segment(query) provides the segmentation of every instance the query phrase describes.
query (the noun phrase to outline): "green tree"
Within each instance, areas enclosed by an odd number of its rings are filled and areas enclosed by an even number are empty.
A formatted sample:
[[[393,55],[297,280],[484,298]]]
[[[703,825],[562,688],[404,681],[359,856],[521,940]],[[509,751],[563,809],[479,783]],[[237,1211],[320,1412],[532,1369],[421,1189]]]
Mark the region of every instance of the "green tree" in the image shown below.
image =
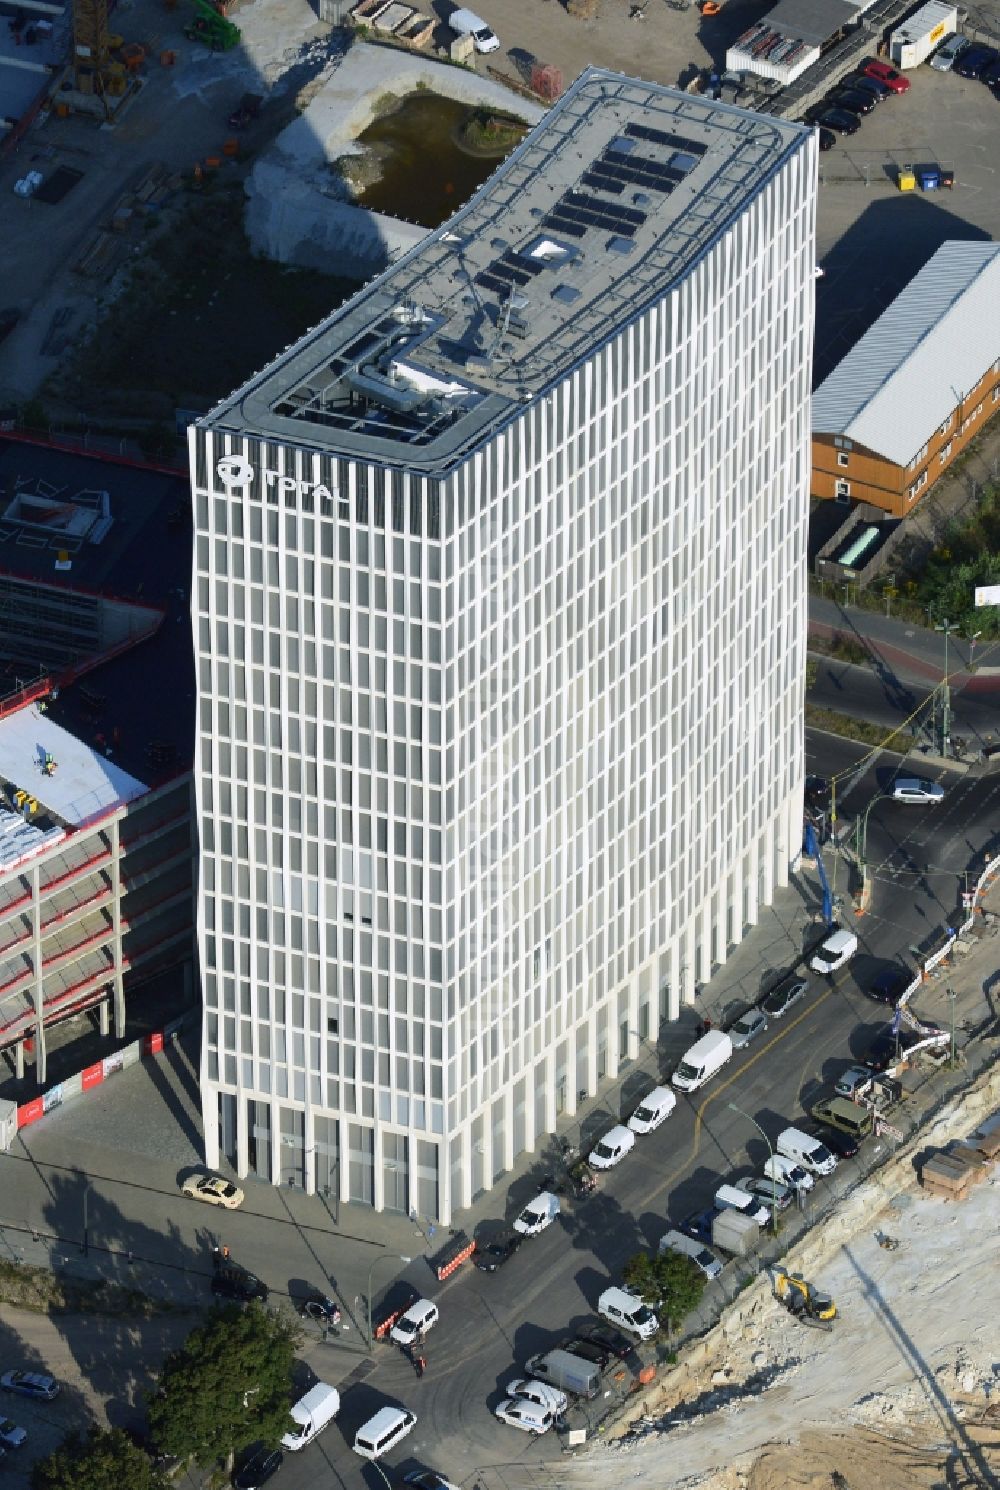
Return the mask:
[[[182,1346],[166,1360],[158,1391],[150,1396],[148,1413],[151,1438],[161,1451],[209,1467],[228,1458],[254,1440],[275,1446],[291,1425],[288,1411],[294,1354],[301,1337],[296,1325],[254,1304],[245,1309],[232,1305],[215,1309],[204,1324],[193,1331]]]
[[[690,1258],[670,1250],[654,1255],[640,1252],[627,1261],[623,1270],[625,1281],[639,1292],[644,1301],[656,1309],[663,1324],[677,1323],[699,1303],[705,1286],[704,1276]]]
[[[73,1434],[54,1452],[35,1463],[31,1475],[31,1490],[127,1490],[165,1490],[165,1483],[144,1452],[120,1429],[107,1430],[94,1426],[87,1435]]]

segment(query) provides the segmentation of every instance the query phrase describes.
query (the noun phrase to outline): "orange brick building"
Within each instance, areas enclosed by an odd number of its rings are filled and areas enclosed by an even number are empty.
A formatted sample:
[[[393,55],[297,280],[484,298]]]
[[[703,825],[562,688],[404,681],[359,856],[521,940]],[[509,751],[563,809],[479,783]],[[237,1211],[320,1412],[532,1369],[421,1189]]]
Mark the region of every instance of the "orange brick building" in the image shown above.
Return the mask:
[[[814,393],[812,407],[812,495],[833,500],[868,502],[901,519],[924,497],[1000,405],[1000,245],[992,242],[946,242]]]

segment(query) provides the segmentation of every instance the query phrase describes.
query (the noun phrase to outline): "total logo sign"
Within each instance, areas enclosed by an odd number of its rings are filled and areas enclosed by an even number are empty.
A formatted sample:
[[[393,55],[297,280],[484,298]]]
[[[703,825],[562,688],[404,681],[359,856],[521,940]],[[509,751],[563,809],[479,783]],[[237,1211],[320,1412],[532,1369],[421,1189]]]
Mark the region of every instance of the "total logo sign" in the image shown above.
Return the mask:
[[[277,488],[283,495],[298,497],[311,493],[325,503],[331,503],[337,493],[322,483],[301,480],[272,471],[265,470],[260,473],[266,489]],[[254,478],[254,468],[243,455],[228,455],[219,460],[216,467],[218,478],[229,494],[247,491]]]

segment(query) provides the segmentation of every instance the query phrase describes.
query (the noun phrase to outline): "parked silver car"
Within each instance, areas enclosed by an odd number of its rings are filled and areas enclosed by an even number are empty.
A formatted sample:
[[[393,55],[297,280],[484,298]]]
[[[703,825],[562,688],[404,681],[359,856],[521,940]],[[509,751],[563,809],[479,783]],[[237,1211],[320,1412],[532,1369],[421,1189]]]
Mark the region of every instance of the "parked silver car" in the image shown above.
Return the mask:
[[[929,64],[932,69],[943,71],[950,71],[961,54],[969,45],[969,41],[957,33],[950,33],[929,59]]]
[[[747,1011],[738,1018],[728,1030],[734,1049],[743,1049],[768,1028],[768,1021],[764,1013],[760,1009],[754,1008]]]

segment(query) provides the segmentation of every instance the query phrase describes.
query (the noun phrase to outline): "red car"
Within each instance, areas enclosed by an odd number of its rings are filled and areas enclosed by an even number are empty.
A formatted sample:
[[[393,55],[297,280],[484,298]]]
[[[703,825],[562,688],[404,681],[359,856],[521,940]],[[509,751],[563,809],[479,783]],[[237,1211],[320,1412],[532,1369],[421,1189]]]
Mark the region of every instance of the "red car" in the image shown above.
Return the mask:
[[[910,90],[910,80],[901,73],[882,60],[874,59],[866,59],[862,64],[859,70],[863,75],[873,78],[882,83],[894,93],[902,94]]]

